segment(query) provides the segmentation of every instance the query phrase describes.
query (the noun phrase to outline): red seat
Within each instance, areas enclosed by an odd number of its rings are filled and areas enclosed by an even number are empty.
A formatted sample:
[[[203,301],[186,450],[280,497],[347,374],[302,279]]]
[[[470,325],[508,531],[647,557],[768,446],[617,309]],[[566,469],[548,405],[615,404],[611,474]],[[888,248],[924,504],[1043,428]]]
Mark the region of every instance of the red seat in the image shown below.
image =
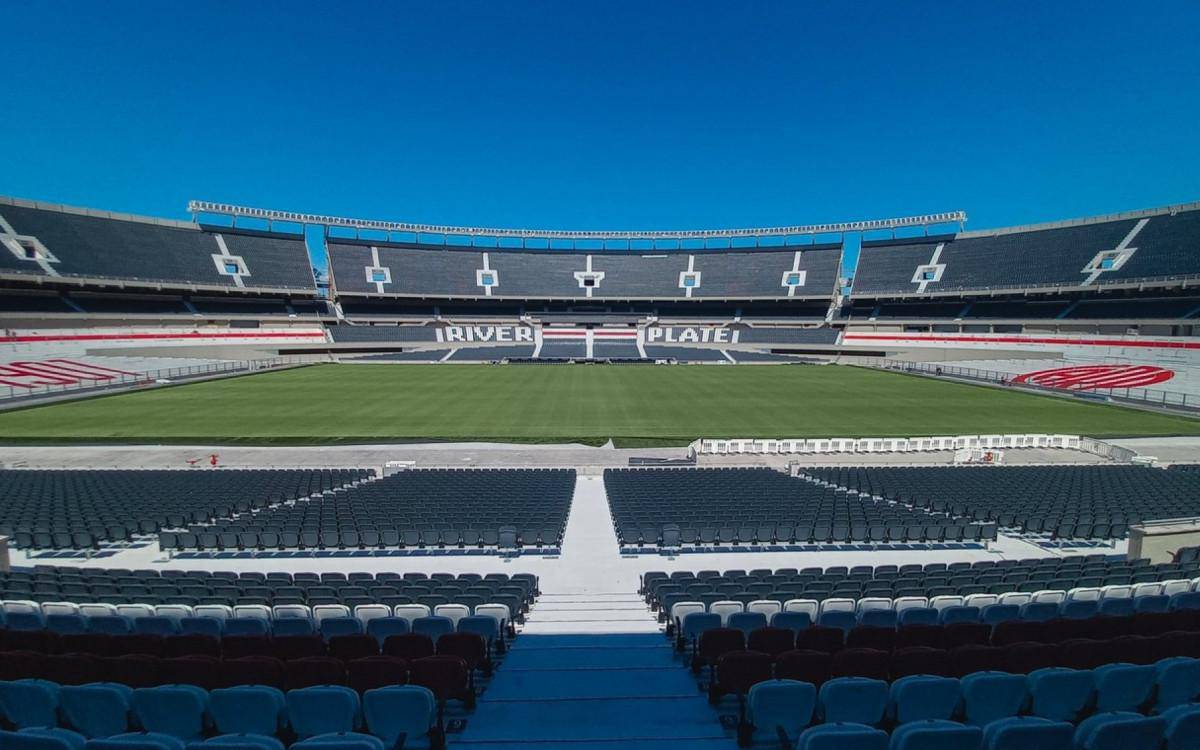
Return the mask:
[[[270,648],[270,639],[261,635],[232,635],[221,638],[222,654],[224,659],[239,659],[244,657],[261,656],[267,656],[271,653]]]
[[[796,640],[794,631],[784,628],[765,627],[755,630],[750,633],[747,643],[748,650],[765,653],[775,656],[794,649]]]
[[[238,658],[226,658],[220,664],[220,683],[227,687],[246,685],[263,685],[283,689],[285,684],[283,663],[277,659],[267,656],[247,656]]]
[[[885,651],[891,651],[894,646],[897,634],[894,628],[862,626],[853,628],[847,633],[845,642],[846,648],[866,648]]]
[[[211,690],[221,687],[221,665],[220,660],[211,656],[199,655],[162,659],[159,664],[159,676],[163,684],[179,684],[196,685],[207,690]]]
[[[1171,612],[1140,612],[1133,615],[1130,630],[1131,634],[1151,636],[1164,634],[1176,630],[1174,626],[1175,621]]]
[[[975,672],[986,671],[1001,671],[1005,670],[1004,655],[1004,649],[992,646],[967,645],[948,650],[949,668],[950,676],[962,677]]]
[[[833,655],[831,663],[831,677],[863,677],[884,680],[888,680],[889,668],[889,656],[888,652],[875,649],[856,648],[854,649],[844,649]]]
[[[1019,643],[1046,643],[1049,639],[1048,628],[1044,622],[1013,620],[998,623],[994,626],[991,639],[991,644],[997,646],[1006,646]]]
[[[1133,617],[1121,617],[1100,616],[1091,619],[1092,628],[1091,632],[1096,639],[1105,640],[1111,639],[1132,634],[1133,622]]]
[[[942,641],[942,648],[950,649],[966,645],[989,645],[992,627],[990,625],[978,622],[959,622],[943,626]]]
[[[42,661],[43,679],[63,685],[81,685],[89,683],[103,681],[105,674],[104,669],[98,657],[88,654],[61,654],[44,656]]]
[[[693,672],[698,672],[702,666],[707,666],[710,670],[714,668],[718,660],[727,653],[745,650],[745,635],[741,630],[730,628],[712,628],[701,633],[692,661]]]
[[[11,680],[38,678],[42,678],[44,670],[44,655],[36,652],[28,651],[7,651],[0,654],[0,679]]]
[[[328,644],[328,656],[347,661],[380,655],[379,643],[373,636],[362,634],[346,635],[332,637]]]
[[[1136,664],[1151,664],[1162,658],[1159,654],[1161,648],[1159,639],[1144,636],[1124,635],[1104,640],[1105,647],[1106,661],[1101,663],[1118,661]]]
[[[1178,631],[1164,633],[1160,638],[1166,656],[1185,656],[1195,658],[1200,658],[1200,632]]]
[[[834,653],[844,647],[845,634],[840,628],[823,626],[813,626],[802,630],[796,636],[796,650],[803,650],[822,651],[828,653]]]
[[[4,632],[4,643],[5,649],[13,651],[26,651],[47,654],[55,653],[58,649],[58,637],[56,633],[46,630],[33,630],[27,631],[11,630]]]
[[[435,655],[435,646],[431,637],[421,634],[409,633],[389,636],[385,639],[382,650],[382,654],[410,661]]]
[[[407,684],[408,665],[404,660],[388,656],[378,655],[347,661],[347,685],[361,694],[372,689]]]
[[[1027,642],[1010,644],[1004,648],[1005,671],[1016,674],[1027,674],[1041,668],[1057,666],[1059,661],[1057,647],[1052,644]]]
[[[818,687],[830,679],[832,655],[826,652],[806,650],[793,650],[779,655],[776,659],[776,676],[780,679],[788,679],[811,683]]]
[[[222,654],[221,641],[215,637],[198,634],[185,634],[166,637],[164,644],[164,656],[168,658],[191,656],[205,656],[220,658]]]
[[[458,656],[445,656],[429,656],[413,660],[409,664],[409,677],[410,683],[428,688],[434,694],[438,708],[437,725],[435,737],[439,738],[444,737],[445,728],[444,719],[446,701],[454,699],[465,700],[469,687],[469,677],[467,663]],[[393,639],[401,636],[392,636],[385,641],[385,646]]]
[[[948,676],[951,669],[948,651],[924,646],[916,646],[896,650],[892,655],[889,666],[890,674],[893,680],[907,676],[923,674],[927,675]]]
[[[1117,661],[1124,661],[1123,655],[1110,651],[1109,642],[1080,638],[1067,640],[1055,645],[1058,650],[1060,665],[1066,667],[1083,670],[1089,670],[1106,663]]]
[[[894,646],[896,649],[919,646],[937,648],[941,647],[943,636],[943,627],[939,625],[925,624],[904,625],[897,629],[896,637]]]
[[[296,635],[278,637],[271,639],[271,655],[285,662],[296,659],[326,656],[328,650],[324,641],[319,635]]]
[[[111,637],[112,656],[133,655],[140,655],[156,657],[161,657],[164,652],[164,638],[158,635],[136,634],[118,635]]]
[[[74,634],[60,635],[58,641],[58,649],[60,653],[72,653],[89,654],[95,656],[108,656],[113,654],[112,636],[108,634],[96,633],[86,633],[82,634]]]
[[[724,654],[717,662],[716,675],[709,688],[709,703],[715,706],[723,695],[732,693],[737,695],[739,704],[738,737],[740,745],[749,738],[753,730],[746,721],[745,708],[746,696],[753,685],[773,679],[774,658],[769,654],[753,651],[734,651]]]
[[[160,657],[137,653],[118,656],[100,658],[107,681],[123,684],[133,688],[152,687],[158,686],[161,682],[158,674]]]
[[[294,659],[284,663],[284,680],[288,690],[321,685],[346,685],[346,668],[340,660],[325,656],[313,656]]]
[[[465,701],[467,709],[475,706],[475,693],[474,674],[477,669],[482,669],[486,675],[490,676],[492,668],[485,639],[478,634],[463,632],[446,634],[437,639],[436,647],[438,656],[453,656],[461,658],[468,666],[468,686]]]

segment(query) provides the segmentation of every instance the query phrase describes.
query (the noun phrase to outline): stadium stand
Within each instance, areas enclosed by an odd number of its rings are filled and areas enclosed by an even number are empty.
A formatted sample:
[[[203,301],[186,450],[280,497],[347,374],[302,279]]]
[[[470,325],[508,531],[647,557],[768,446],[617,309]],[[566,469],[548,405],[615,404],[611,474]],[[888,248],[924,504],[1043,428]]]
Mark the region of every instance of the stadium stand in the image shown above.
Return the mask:
[[[226,469],[213,471],[165,470],[16,470],[0,470],[0,534],[11,536],[17,547],[29,549],[80,549],[97,547],[103,542],[128,542],[136,535],[156,534],[162,529],[182,528],[190,524],[205,524],[363,481],[372,476],[374,471],[357,469],[289,470]]]
[[[838,333],[835,329],[828,328],[741,327],[738,331],[738,343],[794,344],[815,345],[833,345],[837,343]]]
[[[945,513],[880,502],[861,497],[855,492],[824,486],[770,469],[744,468],[710,468],[702,469],[605,469],[604,480],[620,544],[677,547],[681,545],[766,545],[783,544],[978,541],[995,538],[995,525],[959,521]]]
[[[1200,476],[1139,466],[977,466],[969,467],[853,467],[805,468],[805,473],[814,478],[906,506],[980,522],[997,523],[1000,527],[1060,538],[1107,539],[1125,537],[1129,525],[1146,520],[1189,517],[1200,514]]]
[[[402,471],[380,479],[330,490],[306,502],[263,508],[248,518],[218,519],[210,526],[194,526],[187,532],[159,537],[163,548],[211,550],[228,548],[226,542],[239,549],[355,549],[409,547],[559,547],[575,485],[575,470],[527,469],[487,469],[453,470],[418,469]]]
[[[373,325],[371,326],[331,326],[329,330],[333,341],[337,343],[411,342],[432,342],[437,341],[437,328],[430,326],[395,326]]]

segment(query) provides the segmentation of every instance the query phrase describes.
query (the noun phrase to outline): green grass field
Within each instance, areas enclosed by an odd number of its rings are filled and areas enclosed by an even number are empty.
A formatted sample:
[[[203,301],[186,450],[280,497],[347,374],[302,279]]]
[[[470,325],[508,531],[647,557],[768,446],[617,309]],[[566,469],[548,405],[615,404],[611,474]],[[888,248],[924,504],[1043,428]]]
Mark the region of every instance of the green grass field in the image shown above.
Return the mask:
[[[610,438],[623,446],[685,444],[698,437],[758,437],[895,436],[1024,432],[1077,433],[1098,437],[1200,434],[1200,420],[845,366],[639,367],[603,366],[325,365],[106,397],[0,413],[0,440],[7,442],[185,442],[300,443],[438,440],[602,443]]]

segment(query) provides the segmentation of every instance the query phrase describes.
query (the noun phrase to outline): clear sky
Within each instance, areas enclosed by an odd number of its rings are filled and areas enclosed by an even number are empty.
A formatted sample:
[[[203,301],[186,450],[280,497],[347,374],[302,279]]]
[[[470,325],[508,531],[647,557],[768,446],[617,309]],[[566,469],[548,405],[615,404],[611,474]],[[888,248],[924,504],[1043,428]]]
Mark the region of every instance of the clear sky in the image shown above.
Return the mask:
[[[824,222],[965,209],[975,229],[1200,200],[1200,2],[966,2],[444,2],[25,2],[1,0],[6,31],[0,78],[0,194],[182,219],[189,197],[300,211],[435,223],[566,228],[696,228]]]

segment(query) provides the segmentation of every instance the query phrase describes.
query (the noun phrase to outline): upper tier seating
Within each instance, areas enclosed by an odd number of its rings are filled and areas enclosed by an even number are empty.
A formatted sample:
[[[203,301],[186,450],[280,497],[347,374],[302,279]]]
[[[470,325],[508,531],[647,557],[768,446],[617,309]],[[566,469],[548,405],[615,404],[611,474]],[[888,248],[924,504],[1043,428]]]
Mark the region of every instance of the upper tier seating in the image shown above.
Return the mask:
[[[24,250],[19,254],[6,243],[0,247],[0,274],[97,278],[168,284],[203,285],[234,289],[239,287],[234,276],[223,271],[222,255],[242,259],[240,278],[245,288],[297,290],[315,294],[316,288],[303,235],[271,234],[240,229],[210,228],[179,222],[88,214],[69,209],[63,210],[0,202],[0,213],[17,235],[16,243]],[[218,235],[228,252],[223,254]]]
[[[858,296],[917,293],[921,282],[914,281],[918,268],[930,264],[937,245],[943,245],[937,263],[943,266],[940,279],[925,282],[925,292],[967,291],[1048,287],[1079,287],[1093,275],[1091,265],[1102,252],[1114,251],[1133,232],[1129,247],[1136,250],[1115,267],[1100,270],[1090,287],[1147,280],[1200,275],[1200,257],[1193,251],[1200,232],[1200,209],[1152,215],[1139,230],[1142,219],[1135,218],[1081,223],[1053,228],[993,233],[975,232],[957,235],[864,242],[855,275],[854,293]]]
[[[944,514],[872,501],[843,490],[826,487],[770,469],[606,469],[604,480],[620,544],[677,546],[681,544],[779,544],[839,541],[963,541],[994,537],[995,527],[960,523]]]
[[[0,534],[12,536],[18,548],[94,548],[102,541],[115,542],[128,541],[136,534],[156,534],[160,529],[185,527],[308,496],[368,478],[375,472],[361,469],[281,470],[222,469],[218,470],[2,470],[0,476]]]
[[[975,466],[971,467],[847,467],[805,468],[806,475],[841,486],[913,507],[1033,533],[1048,533],[1057,538],[1121,538],[1127,534],[1129,524],[1155,519],[1200,516],[1200,476],[1139,466]]]
[[[419,469],[402,471],[379,480],[329,492],[308,502],[265,508],[250,517],[219,521],[209,527],[192,527],[188,532],[159,537],[166,548],[194,549],[290,549],[411,547],[560,546],[574,490],[576,471],[556,469],[479,469],[457,470]]]
[[[626,251],[571,252],[544,250],[490,249],[484,264],[484,249],[383,244],[331,238],[328,244],[332,274],[341,293],[377,294],[381,285],[385,294],[431,297],[484,297],[488,287],[480,285],[486,268],[494,272],[491,297],[563,299],[588,297],[587,291],[575,274],[587,271],[590,256],[592,272],[603,276],[594,279],[591,298],[652,299],[714,298],[789,298],[786,274],[797,271],[794,297],[829,297],[833,292],[840,260],[840,245],[809,245],[793,247],[641,253]],[[371,281],[367,268],[372,267],[372,243],[377,249],[380,266],[390,269],[390,282]],[[700,281],[686,288],[680,276],[689,269],[689,257]]]

